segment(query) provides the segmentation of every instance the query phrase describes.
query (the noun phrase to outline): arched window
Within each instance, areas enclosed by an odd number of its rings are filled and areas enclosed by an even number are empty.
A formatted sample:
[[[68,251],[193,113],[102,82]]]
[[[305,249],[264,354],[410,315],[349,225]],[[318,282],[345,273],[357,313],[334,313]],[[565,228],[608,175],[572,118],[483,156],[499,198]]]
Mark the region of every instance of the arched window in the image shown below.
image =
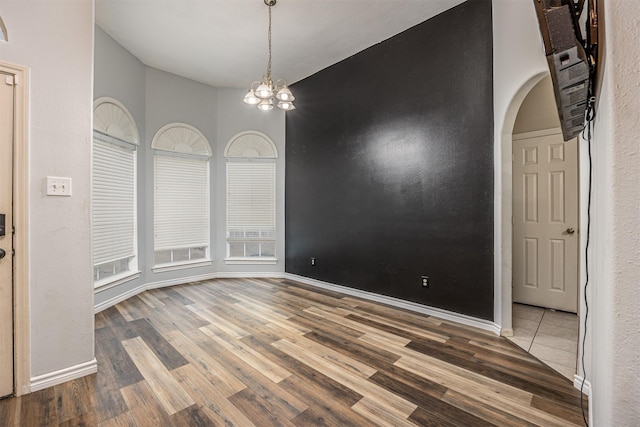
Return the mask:
[[[227,254],[226,263],[277,263],[275,255],[276,231],[276,169],[277,149],[271,139],[265,134],[255,131],[247,131],[236,135],[230,140],[225,149],[226,169],[227,239]]]
[[[137,128],[133,117],[124,105],[112,98],[102,97],[94,102],[93,162],[92,173],[92,221],[94,284],[96,288],[125,278],[138,272],[137,253],[137,203],[136,186],[137,178],[136,155],[139,139]]]
[[[152,141],[154,152],[154,256],[156,268],[171,267],[181,265],[197,264],[210,261],[210,185],[209,160],[211,156],[211,148],[205,136],[193,126],[182,123],[172,123],[158,130]]]

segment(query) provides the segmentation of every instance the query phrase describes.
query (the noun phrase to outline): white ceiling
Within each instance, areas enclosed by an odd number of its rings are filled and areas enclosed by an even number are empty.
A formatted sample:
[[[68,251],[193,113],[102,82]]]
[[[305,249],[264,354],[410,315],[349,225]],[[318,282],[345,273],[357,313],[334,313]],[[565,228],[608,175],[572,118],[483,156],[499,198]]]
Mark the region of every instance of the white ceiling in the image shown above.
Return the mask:
[[[147,65],[217,87],[248,87],[252,81],[260,79],[265,74],[268,55],[267,37],[268,8],[262,0],[96,0],[96,23],[125,48]],[[293,83],[422,22],[464,1],[464,0],[279,0],[272,10],[273,79],[283,78],[289,83]]]

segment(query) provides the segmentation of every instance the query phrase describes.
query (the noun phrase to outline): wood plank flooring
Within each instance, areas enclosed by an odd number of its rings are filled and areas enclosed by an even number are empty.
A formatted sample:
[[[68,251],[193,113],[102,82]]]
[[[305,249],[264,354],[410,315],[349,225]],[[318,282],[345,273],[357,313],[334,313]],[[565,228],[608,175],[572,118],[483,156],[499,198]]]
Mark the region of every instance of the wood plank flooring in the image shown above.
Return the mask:
[[[434,318],[285,280],[259,279],[219,279],[144,292],[96,315],[96,353],[99,373],[24,396],[0,401],[0,426],[361,426],[560,426],[583,425],[579,391],[566,379],[507,340],[494,335]]]

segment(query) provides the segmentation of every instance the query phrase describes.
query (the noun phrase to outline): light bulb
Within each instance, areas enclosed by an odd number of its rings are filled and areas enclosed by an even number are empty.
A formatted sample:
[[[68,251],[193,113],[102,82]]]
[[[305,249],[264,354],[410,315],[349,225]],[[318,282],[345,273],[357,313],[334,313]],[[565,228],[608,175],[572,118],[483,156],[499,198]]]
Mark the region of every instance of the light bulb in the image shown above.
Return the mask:
[[[256,97],[254,91],[250,89],[246,95],[244,97],[243,102],[249,105],[256,105],[260,102],[260,98]]]
[[[273,89],[268,85],[264,83],[263,83],[258,86],[258,87],[255,92],[256,96],[259,98],[264,99],[269,98],[273,96]]]
[[[270,99],[264,99],[256,106],[262,111],[268,111],[272,109],[273,109],[273,101]]]

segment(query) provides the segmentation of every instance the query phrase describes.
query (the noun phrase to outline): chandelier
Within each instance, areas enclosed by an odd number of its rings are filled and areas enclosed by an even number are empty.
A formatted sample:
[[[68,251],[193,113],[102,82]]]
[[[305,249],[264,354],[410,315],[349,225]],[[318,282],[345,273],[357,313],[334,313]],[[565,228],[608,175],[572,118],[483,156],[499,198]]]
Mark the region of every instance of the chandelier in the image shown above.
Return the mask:
[[[249,90],[242,101],[249,105],[256,105],[259,110],[266,111],[272,110],[275,104],[279,109],[286,110],[291,110],[295,109],[293,102],[295,98],[283,79],[277,79],[274,85],[271,76],[272,50],[271,35],[272,22],[271,7],[276,4],[276,0],[264,0],[264,3],[269,7],[268,32],[268,52],[269,52],[266,75],[263,76],[262,81],[256,81],[252,83]]]

